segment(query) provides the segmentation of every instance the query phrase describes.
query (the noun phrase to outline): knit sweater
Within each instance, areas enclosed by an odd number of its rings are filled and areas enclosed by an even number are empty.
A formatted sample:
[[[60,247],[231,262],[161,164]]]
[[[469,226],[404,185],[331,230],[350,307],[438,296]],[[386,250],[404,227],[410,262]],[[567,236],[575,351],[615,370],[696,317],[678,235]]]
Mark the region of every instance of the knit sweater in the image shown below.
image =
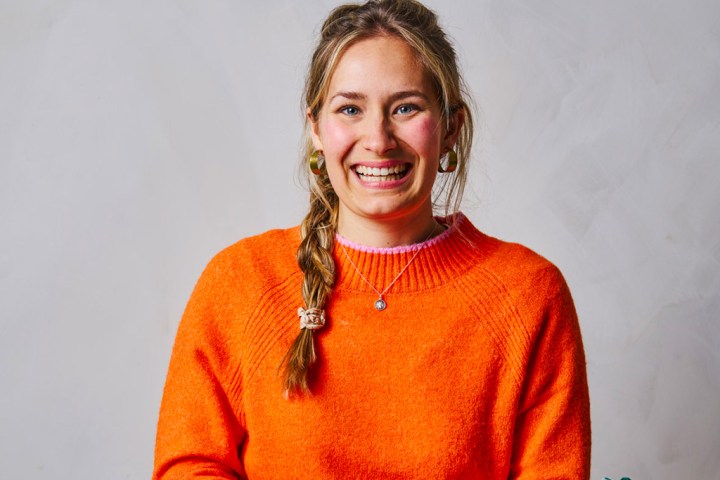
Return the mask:
[[[285,399],[279,370],[283,357],[299,331],[298,307],[304,306],[300,291],[302,275],[295,261],[300,229],[276,230],[243,240],[219,253],[208,265],[195,288],[178,329],[160,411],[153,478],[344,479],[589,479],[590,437],[589,402],[581,336],[571,296],[559,271],[548,261],[520,245],[502,242],[480,232],[462,215],[456,225],[421,245],[383,249],[363,247],[338,237],[335,247],[336,283],[326,308],[327,325],[315,333],[318,361],[310,380],[312,395]],[[379,296],[366,282],[381,290],[391,283],[422,245],[421,251],[386,294],[387,309],[379,312],[372,306]],[[348,262],[348,255],[367,280]]]

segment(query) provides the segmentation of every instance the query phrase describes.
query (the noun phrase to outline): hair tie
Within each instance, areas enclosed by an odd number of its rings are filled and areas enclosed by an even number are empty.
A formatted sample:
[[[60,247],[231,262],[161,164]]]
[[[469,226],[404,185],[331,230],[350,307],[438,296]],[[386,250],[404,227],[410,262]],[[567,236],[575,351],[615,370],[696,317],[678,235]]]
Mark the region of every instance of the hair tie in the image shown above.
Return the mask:
[[[301,307],[298,310],[298,314],[300,318],[300,329],[317,330],[321,328],[325,325],[325,317],[324,310],[317,308],[310,308],[306,310]]]

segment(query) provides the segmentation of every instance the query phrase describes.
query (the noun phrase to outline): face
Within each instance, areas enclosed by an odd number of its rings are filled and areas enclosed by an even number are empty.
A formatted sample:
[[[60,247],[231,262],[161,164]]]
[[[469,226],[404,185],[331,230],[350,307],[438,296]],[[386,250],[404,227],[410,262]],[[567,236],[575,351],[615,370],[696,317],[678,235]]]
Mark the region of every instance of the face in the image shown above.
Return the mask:
[[[431,193],[441,155],[454,145],[457,133],[447,131],[432,80],[418,61],[414,52],[404,41],[395,37],[384,36],[363,40],[349,47],[342,55],[331,78],[327,94],[317,118],[310,118],[314,148],[323,152],[328,176],[340,201],[339,230],[353,222],[390,222],[400,219],[407,221],[429,221],[432,216]]]

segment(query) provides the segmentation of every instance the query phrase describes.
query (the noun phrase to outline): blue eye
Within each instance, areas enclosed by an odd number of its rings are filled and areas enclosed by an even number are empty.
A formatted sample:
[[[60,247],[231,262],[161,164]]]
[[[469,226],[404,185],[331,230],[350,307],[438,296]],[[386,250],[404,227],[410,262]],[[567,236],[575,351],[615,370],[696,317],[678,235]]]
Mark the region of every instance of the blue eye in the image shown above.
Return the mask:
[[[418,110],[417,106],[410,104],[404,104],[397,107],[396,112],[397,113],[401,115],[407,115],[412,113]]]
[[[345,106],[339,109],[339,111],[344,114],[350,116],[354,116],[359,114],[360,112],[358,108],[354,106]]]

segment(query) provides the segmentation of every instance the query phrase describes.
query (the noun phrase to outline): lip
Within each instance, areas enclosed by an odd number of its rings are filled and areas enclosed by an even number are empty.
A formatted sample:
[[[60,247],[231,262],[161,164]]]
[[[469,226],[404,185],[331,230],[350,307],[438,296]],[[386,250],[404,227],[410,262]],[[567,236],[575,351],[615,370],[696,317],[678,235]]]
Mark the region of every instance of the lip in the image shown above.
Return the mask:
[[[350,167],[354,178],[365,188],[377,190],[383,190],[396,188],[408,182],[414,170],[414,166],[411,162],[393,161],[388,161],[357,162]],[[406,167],[404,174],[401,178],[395,180],[375,181],[363,179],[363,176],[356,171],[359,166],[370,168],[386,168],[390,169],[395,167],[402,166]]]

